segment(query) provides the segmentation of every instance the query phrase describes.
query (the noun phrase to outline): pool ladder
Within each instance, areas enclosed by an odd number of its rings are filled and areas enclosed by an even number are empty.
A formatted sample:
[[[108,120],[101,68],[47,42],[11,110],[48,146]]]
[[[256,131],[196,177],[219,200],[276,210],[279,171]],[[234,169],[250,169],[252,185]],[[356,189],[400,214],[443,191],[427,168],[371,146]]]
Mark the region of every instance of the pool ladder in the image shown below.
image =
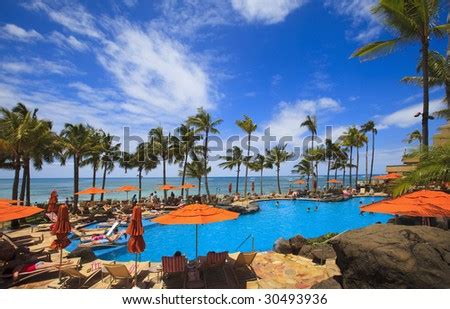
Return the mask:
[[[235,251],[239,251],[239,250],[245,242],[246,243],[251,237],[252,243],[252,252],[254,252],[254,238],[253,234],[251,234],[247,236],[239,245],[235,250]]]

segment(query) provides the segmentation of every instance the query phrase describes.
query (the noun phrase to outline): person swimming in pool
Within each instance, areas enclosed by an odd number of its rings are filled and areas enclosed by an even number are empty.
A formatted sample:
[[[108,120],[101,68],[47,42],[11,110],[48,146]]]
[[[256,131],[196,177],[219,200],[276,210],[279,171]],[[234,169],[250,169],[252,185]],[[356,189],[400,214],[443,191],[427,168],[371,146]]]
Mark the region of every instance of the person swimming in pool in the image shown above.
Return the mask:
[[[276,206],[279,207],[280,205],[279,201],[276,201]]]
[[[314,210],[316,213],[319,209],[318,205],[317,207],[316,205]]]
[[[310,212],[310,207],[309,207],[305,210],[308,212]]]

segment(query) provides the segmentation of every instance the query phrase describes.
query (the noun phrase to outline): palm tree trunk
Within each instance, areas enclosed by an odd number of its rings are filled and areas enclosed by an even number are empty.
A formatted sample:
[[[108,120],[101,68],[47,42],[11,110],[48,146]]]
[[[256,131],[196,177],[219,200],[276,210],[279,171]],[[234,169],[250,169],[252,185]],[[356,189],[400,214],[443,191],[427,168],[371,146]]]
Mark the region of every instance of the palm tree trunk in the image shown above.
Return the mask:
[[[359,147],[356,147],[356,167],[355,184],[355,189],[358,185],[359,171]]]
[[[447,50],[447,56],[446,60],[447,70],[447,76],[445,84],[446,97],[447,101],[447,109],[450,109],[450,63],[450,27],[447,27],[447,37],[448,41]],[[448,14],[447,21],[448,25],[450,22],[450,12]]]
[[[247,196],[247,192],[248,172],[248,164],[246,164],[245,167],[245,177],[244,190],[244,194],[245,198]],[[247,153],[247,158],[249,158],[250,150],[250,145],[251,133],[248,134]]]
[[[30,159],[27,159],[26,166],[25,164],[26,172],[26,196],[25,205],[30,206],[31,204],[31,185],[30,166]]]
[[[429,110],[429,63],[428,59],[429,49],[429,43],[428,34],[425,34],[422,40],[422,49],[423,69],[422,67],[423,75],[423,100],[422,123],[422,144],[424,149],[428,149],[428,142],[429,132],[428,128]]]
[[[79,159],[77,155],[74,155],[74,183],[73,208],[72,208],[74,213],[77,213],[78,211],[78,195],[74,193],[80,192],[79,191],[79,169],[78,165],[79,163]]]
[[[280,168],[281,167],[277,166],[277,181],[278,193],[281,194],[280,179]]]
[[[26,175],[25,160],[24,158],[24,164],[22,173],[22,177],[21,188],[19,198],[20,201],[25,201],[26,182],[27,180]]]
[[[12,192],[12,198],[13,200],[17,200],[18,198],[18,190],[19,184],[20,170],[21,166],[20,165],[20,156],[18,155],[16,155],[14,161],[14,170],[15,170],[13,183]]]
[[[375,144],[375,133],[376,132],[372,131],[372,147],[371,162],[370,175],[369,180],[369,184],[371,184],[372,177],[373,173],[374,160]]]
[[[106,183],[107,167],[107,163],[105,163],[103,172],[102,183],[102,188],[104,191]],[[101,193],[100,201],[103,201],[104,199],[104,193]]]
[[[309,185],[310,181],[310,172],[309,174],[308,172],[307,177],[306,189],[309,191],[310,187]]]
[[[93,171],[93,176],[92,187],[95,187],[96,185],[96,175],[97,169],[95,165],[94,164]],[[94,201],[94,194],[92,194],[91,197],[91,201]]]
[[[313,172],[312,176],[313,188],[312,188],[314,193],[315,192],[317,187],[317,183],[316,179],[317,175]],[[311,149],[314,150],[314,133],[312,133],[312,145]],[[312,159],[311,164],[313,170],[314,168],[314,162]]]
[[[350,150],[350,160],[349,173],[349,177],[350,187],[352,187],[352,169],[353,163],[352,165],[353,161],[353,148],[351,145]]]
[[[335,166],[336,167],[335,172],[334,179],[337,180],[338,169],[336,164]]]
[[[368,179],[368,140],[366,143],[365,163],[365,181],[367,185]]]
[[[208,164],[208,144],[209,132],[207,129],[205,132],[204,157],[205,160],[204,165],[204,169],[205,187],[208,200],[209,202],[210,200],[210,194],[208,182],[208,172],[207,168]]]
[[[166,159],[164,155],[163,158],[163,185],[166,185]],[[163,190],[164,194],[164,202],[167,202],[167,190]]]
[[[342,179],[342,184],[344,188],[345,185],[345,179],[346,173],[346,169],[345,164],[343,168]]]
[[[188,152],[186,152],[184,161],[183,165],[182,178],[182,187],[185,183],[186,169],[188,158]],[[183,187],[181,191],[181,195],[184,199],[184,188]]]
[[[239,193],[239,181],[240,169],[240,165],[237,166],[237,170],[236,185],[236,194]]]
[[[198,196],[201,196],[201,178],[202,177],[198,178]]]
[[[141,199],[141,195],[142,183],[142,167],[139,167],[138,172],[139,181],[138,179],[139,187],[139,193],[138,191],[139,200]]]
[[[329,157],[328,161],[327,172],[327,189],[329,188],[330,172],[331,160]]]
[[[263,168],[261,168],[260,179],[260,194],[263,195]]]

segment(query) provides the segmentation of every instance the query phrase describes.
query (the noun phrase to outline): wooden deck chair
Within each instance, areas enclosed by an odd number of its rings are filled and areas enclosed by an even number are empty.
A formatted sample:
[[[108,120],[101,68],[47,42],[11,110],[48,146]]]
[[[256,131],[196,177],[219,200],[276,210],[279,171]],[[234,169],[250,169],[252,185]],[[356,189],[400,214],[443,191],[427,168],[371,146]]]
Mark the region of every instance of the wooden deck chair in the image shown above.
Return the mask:
[[[252,264],[257,254],[257,252],[251,252],[245,253],[241,252],[236,259],[232,265],[232,271],[235,278],[236,284],[239,285],[239,282],[238,277],[236,272],[241,269],[246,270],[251,272],[258,281],[258,278],[251,264]]]
[[[110,283],[108,286],[109,289],[114,282],[126,281],[128,285],[129,286],[130,286],[134,278],[134,269],[130,272],[127,266],[128,265],[115,263],[116,264],[103,264],[103,267],[106,269],[110,276]],[[137,269],[138,274],[138,276],[141,271],[138,264],[138,271]],[[130,266],[134,267],[134,263]]]
[[[67,267],[62,269],[62,271],[63,275],[68,276],[67,281],[66,279],[61,287],[62,288],[69,286],[69,282],[73,280],[78,280],[78,288],[85,286],[87,286],[87,283],[95,277],[96,275],[100,273],[101,269],[102,268],[100,268],[93,270],[92,268],[86,267],[85,267],[81,269],[77,269],[77,267]]]
[[[228,251],[223,251],[225,252],[218,252],[220,253],[212,252],[208,252],[207,255],[205,263],[203,264],[204,282],[206,289],[207,287],[207,282],[208,270],[215,269],[219,268],[222,272],[225,278],[228,287],[229,285],[228,278],[225,271],[225,264],[227,260],[228,256]]]
[[[163,256],[162,259],[162,266],[163,278],[167,278],[169,275],[173,274],[178,273],[182,275],[183,284],[183,288],[185,287],[186,281],[186,275],[187,267],[186,269],[187,262],[185,257],[183,256]]]

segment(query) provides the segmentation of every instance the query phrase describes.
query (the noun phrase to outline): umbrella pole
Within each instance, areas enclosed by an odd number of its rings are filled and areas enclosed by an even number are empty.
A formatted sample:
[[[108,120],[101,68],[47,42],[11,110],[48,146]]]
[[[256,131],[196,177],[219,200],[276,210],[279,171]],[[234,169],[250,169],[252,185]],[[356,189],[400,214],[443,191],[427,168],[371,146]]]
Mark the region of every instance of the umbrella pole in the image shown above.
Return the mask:
[[[196,224],[196,261],[198,258],[198,224]]]
[[[137,286],[137,267],[138,259],[138,255],[136,252],[135,257],[135,286]]]
[[[59,275],[59,283],[61,283],[61,276],[62,272],[61,274],[62,260],[62,247],[60,250],[60,260]]]

